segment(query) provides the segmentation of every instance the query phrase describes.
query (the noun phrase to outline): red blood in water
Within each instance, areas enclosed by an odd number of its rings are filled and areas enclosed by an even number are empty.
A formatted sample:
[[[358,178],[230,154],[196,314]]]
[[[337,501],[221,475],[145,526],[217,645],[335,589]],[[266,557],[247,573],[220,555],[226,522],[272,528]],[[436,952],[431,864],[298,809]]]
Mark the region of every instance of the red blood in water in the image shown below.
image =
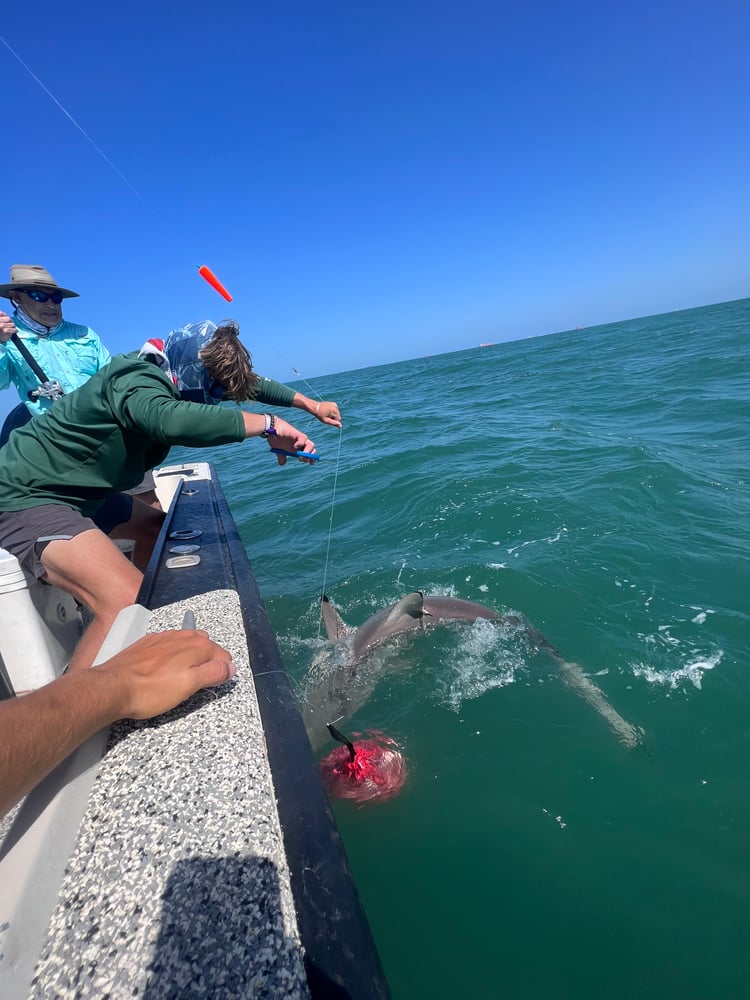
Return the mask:
[[[384,801],[396,795],[404,785],[407,775],[406,763],[395,741],[381,733],[371,731],[367,734],[353,734],[351,740],[355,749],[355,758],[351,760],[348,748],[344,746],[337,747],[320,761],[320,772],[323,783],[329,794],[335,797],[349,799],[362,803],[369,801]]]

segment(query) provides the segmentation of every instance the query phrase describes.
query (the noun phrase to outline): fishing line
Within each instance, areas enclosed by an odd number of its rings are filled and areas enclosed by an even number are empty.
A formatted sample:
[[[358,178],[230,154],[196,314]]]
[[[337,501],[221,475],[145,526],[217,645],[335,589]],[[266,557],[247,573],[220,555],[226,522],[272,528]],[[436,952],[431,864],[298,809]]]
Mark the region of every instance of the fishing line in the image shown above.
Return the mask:
[[[157,215],[139,192],[116,165],[93,140],[73,116],[9,44],[4,37],[0,35],[0,40],[12,55],[56,105],[110,167],[152,214]]]
[[[331,503],[328,538],[327,542],[321,593],[320,612],[318,622],[318,638],[320,638],[322,622],[322,598],[326,592],[326,586],[328,569],[330,561],[330,553],[333,530],[333,522],[335,507],[338,475],[339,471],[341,450],[343,435],[343,428],[339,434],[339,441],[335,465],[334,481],[333,485]]]
[[[309,388],[312,394],[322,401],[322,398],[314,387],[307,380],[296,368],[292,368],[292,372]]]

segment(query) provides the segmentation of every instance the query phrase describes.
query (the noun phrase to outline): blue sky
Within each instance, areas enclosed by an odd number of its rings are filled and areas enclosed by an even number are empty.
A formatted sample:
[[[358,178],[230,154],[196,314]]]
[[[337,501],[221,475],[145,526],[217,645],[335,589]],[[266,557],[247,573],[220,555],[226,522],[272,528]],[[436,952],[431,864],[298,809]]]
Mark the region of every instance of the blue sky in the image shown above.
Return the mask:
[[[0,271],[14,262],[43,264],[82,297],[66,305],[65,317],[94,327],[112,352],[135,349],[145,339],[195,319],[236,317],[260,372],[287,381],[393,361],[748,296],[749,237],[750,6],[743,2],[542,1],[380,2],[130,2],[121,6],[36,0],[32,22],[18,3],[3,12],[0,34],[127,180],[123,180],[1,42],[0,57],[5,130]],[[228,306],[196,275],[198,264],[211,266],[235,297]]]

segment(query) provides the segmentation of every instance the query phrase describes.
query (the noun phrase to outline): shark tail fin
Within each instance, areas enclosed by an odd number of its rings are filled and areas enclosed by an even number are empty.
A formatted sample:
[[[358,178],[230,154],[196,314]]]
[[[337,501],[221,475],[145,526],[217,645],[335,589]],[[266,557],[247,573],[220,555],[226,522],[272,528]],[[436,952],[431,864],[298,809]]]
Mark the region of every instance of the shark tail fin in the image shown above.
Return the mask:
[[[325,627],[328,640],[334,641],[343,638],[352,631],[342,620],[328,596],[324,594],[321,600],[321,614]]]

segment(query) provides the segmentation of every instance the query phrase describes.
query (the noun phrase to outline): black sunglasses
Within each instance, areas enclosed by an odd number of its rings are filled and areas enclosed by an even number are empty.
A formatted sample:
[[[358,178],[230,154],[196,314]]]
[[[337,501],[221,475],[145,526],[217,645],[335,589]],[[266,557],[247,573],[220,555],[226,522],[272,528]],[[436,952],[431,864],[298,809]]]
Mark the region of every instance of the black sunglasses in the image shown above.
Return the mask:
[[[25,292],[32,300],[38,303],[46,303],[50,298],[54,304],[60,304],[63,300],[64,296],[61,292],[57,291],[51,293],[47,293],[42,291],[25,289]]]

